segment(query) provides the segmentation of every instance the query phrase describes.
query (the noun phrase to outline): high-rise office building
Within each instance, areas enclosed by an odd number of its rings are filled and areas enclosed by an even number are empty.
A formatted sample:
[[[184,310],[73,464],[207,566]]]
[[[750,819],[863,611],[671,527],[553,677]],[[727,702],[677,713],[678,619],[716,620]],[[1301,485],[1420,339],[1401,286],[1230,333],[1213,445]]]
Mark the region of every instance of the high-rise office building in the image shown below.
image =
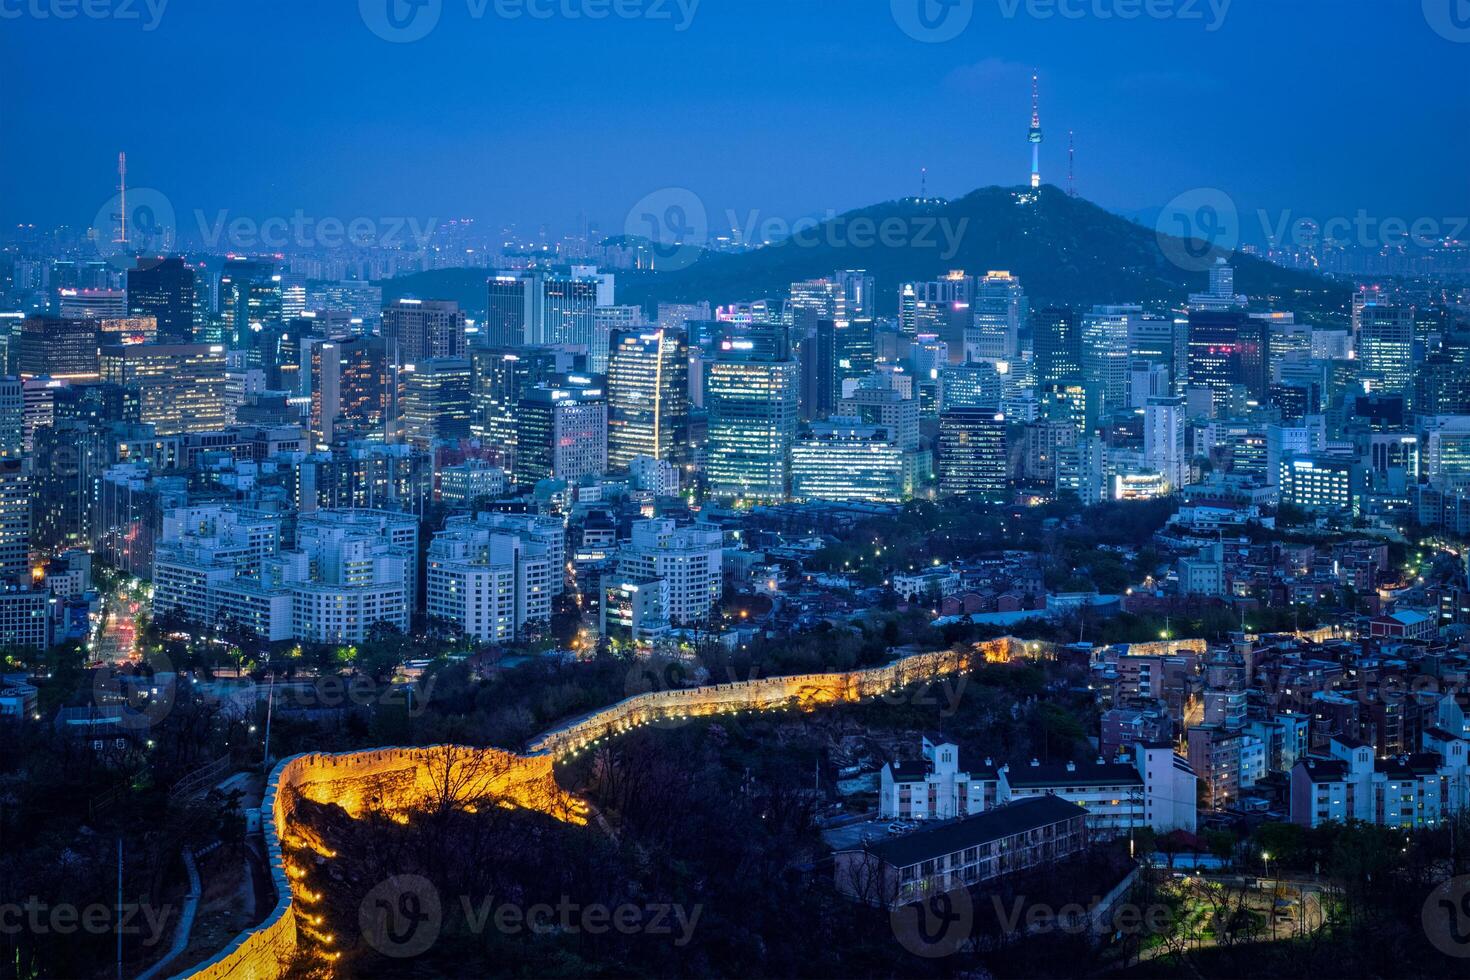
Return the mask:
[[[798,501],[856,501],[880,503],[900,503],[912,497],[924,475],[928,454],[904,449],[883,425],[867,424],[857,417],[835,416],[824,422],[815,422],[793,443],[791,470],[791,499]]]
[[[608,461],[608,405],[605,391],[595,380],[584,376],[570,376],[561,384],[548,384],[523,392],[518,404],[516,448],[513,473],[518,484],[531,484],[548,479],[561,480],[574,485],[583,478],[601,476],[606,472]]]
[[[689,348],[683,330],[649,328],[619,332],[612,337],[607,378],[608,406],[608,463],[615,468],[626,468],[638,455],[669,461],[687,444]]]
[[[870,319],[824,319],[817,320],[814,333],[805,340],[799,354],[803,370],[803,414],[810,418],[822,418],[836,411],[848,385],[872,374],[875,365],[874,324]]]
[[[535,304],[530,319],[531,327],[530,342],[536,344],[564,345],[592,349],[595,329],[594,310],[615,305],[613,276],[599,273],[592,267],[573,267],[570,275],[538,275],[533,300]]]
[[[1067,308],[1052,306],[1039,310],[1033,319],[1033,343],[1038,383],[1042,385],[1076,381],[1081,375],[1081,337],[1077,313]]]
[[[1412,311],[1409,307],[1368,302],[1354,309],[1356,347],[1359,373],[1367,388],[1393,394],[1409,394],[1414,375],[1413,355],[1414,327]]]
[[[1239,388],[1249,397],[1265,401],[1267,384],[1268,324],[1251,318],[1244,310],[1193,310],[1189,317],[1189,385],[1210,389],[1217,411],[1227,412],[1232,399],[1232,389]]]
[[[958,495],[971,496],[988,503],[1006,503],[1009,498],[1009,459],[1007,449],[1005,416],[993,407],[952,408],[940,414],[937,469],[940,493],[945,496]]]
[[[62,318],[101,319],[127,316],[127,302],[126,293],[120,290],[88,288],[63,288],[58,291],[59,313]]]
[[[877,315],[876,305],[875,278],[865,270],[840,270],[834,273],[833,280],[842,292],[847,315],[857,318],[871,318]]]
[[[799,368],[794,359],[765,360],[747,356],[751,351],[725,350],[708,366],[705,405],[709,417],[705,456],[705,470],[710,494],[719,498],[749,502],[785,500],[788,490],[790,450],[797,428]]]
[[[1028,329],[1029,305],[1019,279],[1005,271],[992,271],[975,281],[974,296],[971,306],[972,321],[965,331],[964,340],[965,353],[968,360],[1014,361],[1020,356],[1023,333]]]
[[[855,418],[868,425],[878,426],[886,430],[888,438],[904,451],[913,451],[919,449],[919,402],[898,389],[877,384],[860,383],[851,393],[839,402],[839,411],[844,418]]]
[[[1096,306],[1083,317],[1081,331],[1081,366],[1083,376],[1098,385],[1102,395],[1104,413],[1124,411],[1128,406],[1128,391],[1130,347],[1129,343],[1130,325],[1133,319],[1141,316],[1141,307],[1126,305]]]
[[[465,318],[457,303],[450,301],[410,299],[404,298],[386,307],[382,310],[382,337],[390,346],[390,354],[398,365],[412,365],[431,358],[461,358],[465,356],[467,339]]]
[[[394,376],[385,339],[376,337],[360,337],[342,341],[322,341],[312,345],[310,359],[310,426],[314,439],[320,444],[329,444],[342,439],[383,439],[395,398]]]
[[[402,439],[417,446],[430,447],[442,442],[455,442],[469,438],[473,404],[471,394],[471,364],[467,358],[430,358],[401,369],[398,427]]]
[[[473,348],[471,352],[473,414],[471,422],[471,435],[501,453],[501,464],[512,469],[516,438],[518,404],[523,393],[551,380],[554,376],[568,374],[572,366],[572,355],[553,348]]]
[[[220,274],[218,289],[218,309],[224,335],[223,340],[230,350],[252,351],[255,347],[255,334],[269,325],[285,319],[284,311],[282,279],[273,261],[233,258],[227,260]]]
[[[0,377],[0,459],[20,458],[24,448],[25,426],[25,399],[24,382],[15,377]]]
[[[1189,465],[1185,445],[1185,426],[1186,418],[1185,401],[1182,396],[1148,398],[1144,411],[1144,460],[1149,468],[1163,476],[1171,490],[1177,491],[1188,483]]]
[[[24,379],[44,377],[66,381],[88,381],[98,379],[99,322],[95,319],[28,316],[22,323],[17,360],[20,377]]]
[[[173,344],[192,342],[196,294],[194,271],[179,257],[139,258],[136,268],[127,271],[127,307],[130,315],[154,317],[158,342]]]
[[[506,349],[518,348],[528,342],[529,330],[528,314],[533,306],[531,291],[535,278],[501,273],[488,279],[488,296],[487,315],[481,326],[478,346]]]
[[[1181,393],[1188,376],[1188,321],[1180,318],[1139,315],[1129,317],[1128,328],[1129,334],[1128,341],[1130,362],[1135,365],[1141,361],[1164,369],[1167,389],[1164,394]],[[1135,406],[1142,404],[1147,395],[1141,395],[1130,390],[1129,404]]]
[[[219,429],[235,421],[227,412],[225,403],[226,357],[222,345],[194,344],[144,344],[102,347],[100,358],[103,381],[122,387],[137,403],[137,421],[152,425],[159,436]]]
[[[646,327],[647,323],[642,307],[629,305],[598,307],[593,310],[593,328],[589,347],[587,351],[587,369],[591,374],[604,375],[608,372],[609,353],[613,338],[618,333]]]
[[[6,581],[23,582],[29,579],[29,557],[31,522],[30,479],[23,462],[17,458],[0,459],[0,588]]]

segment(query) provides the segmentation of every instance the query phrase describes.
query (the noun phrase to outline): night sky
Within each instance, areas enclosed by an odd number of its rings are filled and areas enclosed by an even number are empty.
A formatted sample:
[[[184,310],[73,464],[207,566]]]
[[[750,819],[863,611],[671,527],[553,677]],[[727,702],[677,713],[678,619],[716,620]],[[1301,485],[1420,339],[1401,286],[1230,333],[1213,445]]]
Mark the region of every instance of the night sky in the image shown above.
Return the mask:
[[[87,0],[124,5],[132,19],[38,18],[31,13],[82,0],[0,0],[1,223],[86,224],[111,194],[116,152],[128,151],[132,184],[163,191],[183,218],[197,209],[243,215],[474,217],[488,224],[571,231],[584,211],[605,230],[619,229],[631,204],[661,187],[689,187],[719,216],[727,209],[790,218],[917,193],[919,167],[929,167],[931,192],[951,196],[986,184],[1022,184],[1028,172],[1029,71],[1042,76],[1043,172],[1048,182],[1065,183],[1067,130],[1077,131],[1079,192],[1124,213],[1158,206],[1191,187],[1220,187],[1252,214],[1258,208],[1323,218],[1366,210],[1376,216],[1445,218],[1470,213],[1470,18],[1436,32],[1417,0],[1234,0],[1218,27],[1207,0],[1151,0],[1190,18],[1120,20],[1094,16],[1145,0],[1064,0],[1086,16],[1035,18],[1021,0],[950,0],[975,6],[968,26],[955,40],[925,44],[903,32],[888,0],[701,0],[687,29],[675,0],[617,0],[661,7],[662,19],[497,18],[494,0],[443,0],[437,26],[421,41],[390,44],[366,26],[389,0],[173,0],[152,31],[145,0]],[[533,0],[580,9],[586,0]],[[1466,0],[1422,0],[1433,10]]]

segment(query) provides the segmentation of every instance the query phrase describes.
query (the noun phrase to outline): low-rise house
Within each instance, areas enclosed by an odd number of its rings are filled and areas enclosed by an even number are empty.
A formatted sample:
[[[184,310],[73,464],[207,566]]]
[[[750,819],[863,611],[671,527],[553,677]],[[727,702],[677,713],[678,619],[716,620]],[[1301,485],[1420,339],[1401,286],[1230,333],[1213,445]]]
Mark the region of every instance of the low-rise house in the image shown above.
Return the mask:
[[[869,904],[894,907],[922,900],[931,895],[978,884],[1006,875],[1062,860],[1085,850],[1088,839],[1086,809],[1052,795],[991,808],[986,812],[860,848],[840,850],[834,854],[835,885],[840,893]]]

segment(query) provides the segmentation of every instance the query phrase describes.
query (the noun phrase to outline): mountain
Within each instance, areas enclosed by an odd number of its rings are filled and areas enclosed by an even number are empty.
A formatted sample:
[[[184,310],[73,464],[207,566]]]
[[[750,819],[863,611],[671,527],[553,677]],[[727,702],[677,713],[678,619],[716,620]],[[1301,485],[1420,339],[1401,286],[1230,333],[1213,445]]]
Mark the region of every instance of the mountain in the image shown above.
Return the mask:
[[[840,269],[864,269],[874,276],[881,315],[894,314],[901,281],[936,279],[954,268],[976,275],[1001,268],[1019,276],[1033,306],[1131,302],[1176,306],[1206,285],[1205,261],[1170,261],[1184,254],[1185,244],[1048,185],[1040,189],[987,187],[951,201],[905,199],[871,206],[831,218],[782,243],[739,254],[703,252],[687,267],[667,272],[618,274],[617,302],[644,305],[705,300],[721,303],[785,295],[792,282],[822,277]],[[1270,300],[1284,308],[1328,313],[1344,311],[1349,290],[1317,276],[1283,268],[1241,253],[1230,256],[1238,292]],[[484,270],[441,270],[384,282],[385,301],[401,295],[456,299],[470,312],[485,309]]]

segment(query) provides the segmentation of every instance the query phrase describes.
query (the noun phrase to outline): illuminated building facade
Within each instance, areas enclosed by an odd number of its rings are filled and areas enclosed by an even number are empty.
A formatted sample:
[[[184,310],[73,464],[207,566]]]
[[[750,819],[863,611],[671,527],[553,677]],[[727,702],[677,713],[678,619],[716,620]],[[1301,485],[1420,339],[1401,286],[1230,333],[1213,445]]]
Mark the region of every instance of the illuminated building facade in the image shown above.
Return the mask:
[[[737,343],[708,366],[705,402],[709,415],[705,468],[709,491],[714,497],[739,501],[783,501],[787,495],[791,446],[795,439],[798,416],[799,367],[795,361],[743,359]]]
[[[138,421],[154,426],[157,436],[170,436],[189,431],[220,429],[233,422],[225,404],[226,356],[222,346],[203,344],[137,344],[102,348],[100,360],[103,379],[124,389],[136,400]]]
[[[668,461],[687,443],[688,413],[689,351],[683,330],[649,328],[614,333],[608,359],[608,465],[623,469],[639,456]]]

